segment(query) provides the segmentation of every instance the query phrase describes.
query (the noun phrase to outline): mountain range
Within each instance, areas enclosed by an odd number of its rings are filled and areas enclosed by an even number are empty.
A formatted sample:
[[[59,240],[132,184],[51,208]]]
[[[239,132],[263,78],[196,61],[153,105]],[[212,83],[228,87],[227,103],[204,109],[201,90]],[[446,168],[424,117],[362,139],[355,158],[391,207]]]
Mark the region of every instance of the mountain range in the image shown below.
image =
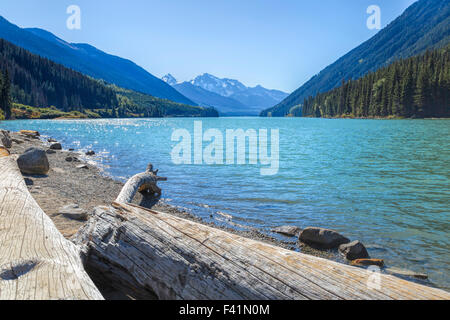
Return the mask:
[[[109,83],[128,89],[134,90],[160,98],[171,100],[177,102],[191,105],[195,105],[195,103],[164,82],[129,60],[108,54],[88,44],[81,44],[69,43],[44,30],[33,28],[29,29],[16,26],[0,16],[0,37],[35,54],[49,59],[55,62],[94,78],[104,80]]]
[[[328,91],[341,85],[343,80],[356,79],[360,78],[366,74],[388,65],[399,59],[406,58],[420,54],[428,50],[445,47],[450,41],[450,2],[446,0],[419,0],[405,10],[405,12],[370,39],[348,53],[313,77],[302,86],[277,105],[262,112],[260,116],[285,116],[291,113],[291,108],[301,106],[305,99],[318,93]]]
[[[182,94],[199,105],[214,107],[219,111],[221,115],[230,116],[258,115],[264,109],[278,103],[288,96],[288,94],[278,90],[273,90],[267,89],[259,85],[255,87],[248,87],[241,83],[240,81],[226,78],[222,79],[206,73],[190,81],[180,83],[170,74],[165,75],[162,80],[171,85]]]

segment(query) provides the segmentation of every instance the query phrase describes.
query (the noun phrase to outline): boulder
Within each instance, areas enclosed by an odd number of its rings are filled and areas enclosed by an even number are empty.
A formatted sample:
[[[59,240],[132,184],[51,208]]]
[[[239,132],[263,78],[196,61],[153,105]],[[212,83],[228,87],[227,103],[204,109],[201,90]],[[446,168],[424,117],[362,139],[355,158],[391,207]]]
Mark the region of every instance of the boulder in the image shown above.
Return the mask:
[[[21,154],[17,160],[18,165],[22,173],[27,174],[31,174],[44,175],[48,173],[49,169],[49,164],[47,156],[45,151],[41,149],[35,148],[29,148],[22,155]]]
[[[62,150],[62,145],[59,143],[53,143],[52,145],[51,143],[50,149],[53,150]]]
[[[92,156],[95,155],[95,152],[91,150],[91,151],[86,152],[87,157],[88,156]]]
[[[343,236],[337,232],[332,230],[314,227],[308,227],[301,232],[299,236],[299,241],[307,244],[313,247],[316,247],[322,249],[331,249],[339,247],[342,244],[349,243],[350,241],[349,239]]]
[[[50,143],[55,143],[58,141],[52,138],[49,138],[47,141]]]
[[[277,227],[271,230],[272,232],[280,234],[285,236],[292,237],[298,237],[301,231],[301,229],[295,226],[279,226],[281,227]]]
[[[71,219],[82,221],[86,221],[88,217],[88,215],[87,211],[81,208],[76,204],[71,204],[63,207],[58,210],[58,213],[63,215]]]
[[[348,260],[365,259],[370,258],[370,257],[365,247],[360,241],[357,240],[346,244],[343,244],[339,246],[339,250]]]
[[[45,152],[48,154],[54,154],[57,152],[55,150],[49,149]]]
[[[0,139],[4,147],[9,149],[10,148],[12,147],[12,140],[10,136],[8,131],[4,130],[0,130]]]
[[[384,260],[380,259],[356,259],[351,262],[352,265],[361,266],[370,266],[374,265],[380,267],[380,268],[384,267]]]

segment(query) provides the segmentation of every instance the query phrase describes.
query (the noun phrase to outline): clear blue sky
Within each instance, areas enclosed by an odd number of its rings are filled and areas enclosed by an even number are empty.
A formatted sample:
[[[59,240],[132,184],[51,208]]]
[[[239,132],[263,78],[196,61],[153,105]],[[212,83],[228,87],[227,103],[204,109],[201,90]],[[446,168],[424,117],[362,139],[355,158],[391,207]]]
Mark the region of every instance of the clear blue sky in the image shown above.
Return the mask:
[[[376,4],[381,8],[383,26],[387,25],[416,0],[323,0],[319,1],[295,0],[131,0],[124,1],[110,0],[9,0],[1,3],[0,14],[10,21],[22,27],[37,27],[45,29],[70,42],[89,43],[106,52],[130,59],[158,77],[170,72],[179,80],[189,80],[197,75],[207,72],[217,76],[237,79],[248,85],[261,85],[290,92],[299,87],[312,76],[347,52],[372,36],[378,31],[366,28],[367,15],[366,10],[369,5]],[[82,9],[82,30],[68,30],[66,26],[66,8],[74,3]]]

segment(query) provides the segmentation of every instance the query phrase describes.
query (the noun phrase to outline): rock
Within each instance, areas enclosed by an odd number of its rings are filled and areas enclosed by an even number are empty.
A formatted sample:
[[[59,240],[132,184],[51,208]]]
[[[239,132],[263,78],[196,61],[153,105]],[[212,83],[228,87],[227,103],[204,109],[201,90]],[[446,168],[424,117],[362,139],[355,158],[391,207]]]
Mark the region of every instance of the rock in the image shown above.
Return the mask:
[[[62,150],[62,145],[59,143],[53,143],[50,147],[50,149],[55,150]]]
[[[392,268],[387,268],[385,271],[388,273],[393,275],[400,276],[410,277],[422,280],[427,280],[429,275],[421,273],[416,273],[416,272],[404,269],[394,268],[396,267],[390,267]]]
[[[82,164],[75,167],[78,169],[89,169],[89,168],[86,164]]]
[[[292,237],[298,237],[301,231],[301,229],[295,226],[279,226],[281,227],[277,227],[271,230],[272,232],[280,234],[285,236]]]
[[[12,140],[8,132],[9,131],[4,130],[0,130],[0,139],[4,147],[8,149],[12,147]]]
[[[87,211],[81,208],[76,204],[71,204],[63,207],[58,210],[58,213],[75,220],[83,221],[87,220],[88,216],[88,215]]]
[[[380,259],[356,259],[351,262],[352,265],[361,266],[369,266],[373,265],[377,266],[381,268],[384,267],[384,260]]]
[[[58,141],[52,138],[49,138],[47,141],[50,143],[55,143]]]
[[[91,151],[86,152],[87,157],[88,156],[92,156],[95,155],[95,152],[91,150]]]
[[[68,162],[79,162],[79,159],[73,156],[69,156],[64,159]]]
[[[27,130],[23,130],[19,131],[19,133],[29,138],[35,139],[39,139],[40,135],[41,134],[37,131]]]
[[[301,232],[299,236],[299,241],[307,244],[313,247],[317,247],[321,249],[330,249],[339,247],[342,244],[349,243],[350,241],[349,239],[343,236],[337,232],[332,230],[314,227],[308,227]]]
[[[75,149],[71,148],[69,148],[68,151],[75,151]]]
[[[49,164],[47,156],[45,151],[41,149],[35,148],[29,148],[22,155],[21,154],[17,160],[18,165],[22,173],[27,174],[31,174],[44,175],[48,173],[49,169]]]
[[[27,186],[31,186],[34,185],[34,181],[32,179],[28,178],[24,178],[25,183]]]
[[[340,245],[339,247],[339,251],[349,260],[364,259],[370,258],[369,254],[364,246],[360,241],[357,240],[350,243]]]
[[[25,142],[23,141],[22,140],[13,138],[12,141],[13,142],[17,144],[21,144]]]
[[[45,152],[48,154],[54,154],[57,152],[55,150],[49,149]]]

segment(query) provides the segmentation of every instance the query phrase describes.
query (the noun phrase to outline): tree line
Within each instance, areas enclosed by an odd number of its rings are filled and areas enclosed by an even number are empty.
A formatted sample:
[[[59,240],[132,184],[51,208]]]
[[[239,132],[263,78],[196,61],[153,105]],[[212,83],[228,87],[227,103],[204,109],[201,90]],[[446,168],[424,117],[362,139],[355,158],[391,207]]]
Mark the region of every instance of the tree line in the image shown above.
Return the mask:
[[[2,71],[0,71],[0,119],[6,119],[10,118],[11,114],[11,104],[10,89],[11,85],[8,70],[6,69]]]
[[[330,91],[305,99],[303,105],[295,107],[290,111],[293,116],[318,117],[398,117],[412,118],[450,117],[450,45],[443,49],[428,51],[422,55],[400,60],[356,80],[343,81],[341,86]]]

